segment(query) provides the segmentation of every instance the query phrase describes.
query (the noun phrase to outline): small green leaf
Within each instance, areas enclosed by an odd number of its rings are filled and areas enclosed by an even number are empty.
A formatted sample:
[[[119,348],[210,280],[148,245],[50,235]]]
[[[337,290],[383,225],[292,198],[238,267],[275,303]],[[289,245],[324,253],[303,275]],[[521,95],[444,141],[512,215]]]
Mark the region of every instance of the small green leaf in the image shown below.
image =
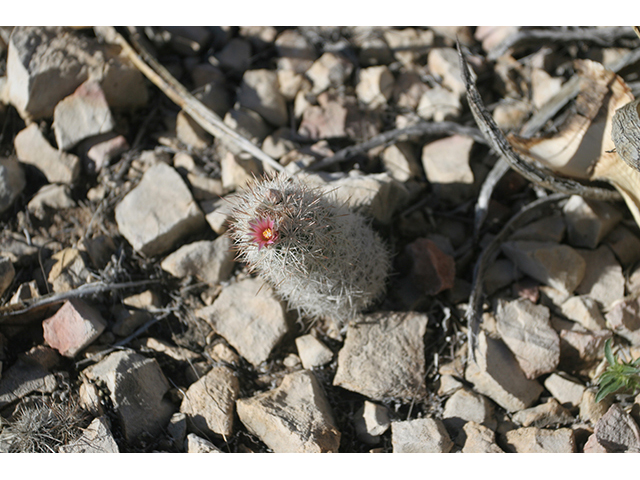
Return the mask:
[[[611,348],[611,343],[612,339],[610,338],[605,341],[604,353],[608,363],[612,366],[617,364],[616,360],[613,355]]]

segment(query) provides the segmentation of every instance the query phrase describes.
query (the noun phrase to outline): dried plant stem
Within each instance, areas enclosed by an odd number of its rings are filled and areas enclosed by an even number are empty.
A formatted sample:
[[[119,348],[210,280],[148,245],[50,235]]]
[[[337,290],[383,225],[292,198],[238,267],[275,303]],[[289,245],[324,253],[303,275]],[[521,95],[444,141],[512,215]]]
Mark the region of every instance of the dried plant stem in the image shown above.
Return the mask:
[[[130,27],[132,32],[131,39],[132,45],[112,27],[105,27],[111,37],[122,48],[123,52],[142,73],[180,107],[207,132],[225,142],[233,144],[262,162],[279,171],[284,171],[284,167],[248,140],[224,123],[221,118],[203,104],[196,98],[156,60],[142,44],[143,43],[136,40],[139,35],[134,27]]]
[[[475,349],[482,313],[483,289],[484,274],[488,265],[492,263],[502,244],[514,230],[534,220],[541,215],[543,207],[547,207],[552,204],[567,200],[571,196],[563,193],[556,193],[534,201],[526,206],[518,213],[510,219],[504,227],[484,249],[478,259],[474,268],[472,289],[467,308],[466,317],[468,324],[468,335],[470,354],[470,359],[474,360]]]

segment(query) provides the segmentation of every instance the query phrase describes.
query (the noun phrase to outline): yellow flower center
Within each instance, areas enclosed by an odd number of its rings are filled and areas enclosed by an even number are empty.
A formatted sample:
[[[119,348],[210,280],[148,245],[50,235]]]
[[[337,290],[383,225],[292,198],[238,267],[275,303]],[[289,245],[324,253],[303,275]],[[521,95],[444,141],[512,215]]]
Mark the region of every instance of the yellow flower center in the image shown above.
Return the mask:
[[[266,228],[266,229],[262,231],[262,235],[265,240],[271,240],[273,236],[273,232],[271,228]]]

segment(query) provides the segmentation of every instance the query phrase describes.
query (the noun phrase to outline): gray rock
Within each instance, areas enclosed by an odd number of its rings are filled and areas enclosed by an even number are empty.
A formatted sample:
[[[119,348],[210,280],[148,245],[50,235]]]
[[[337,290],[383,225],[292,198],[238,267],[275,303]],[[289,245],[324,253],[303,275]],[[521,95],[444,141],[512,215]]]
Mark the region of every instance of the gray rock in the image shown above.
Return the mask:
[[[163,398],[165,394],[169,389],[169,384],[156,360],[147,358],[139,354],[124,350],[113,352],[96,364],[86,368],[81,372],[88,381],[95,382],[101,382],[106,388],[127,442],[135,442],[141,439],[143,434],[156,435],[165,427],[174,411],[173,405]]]
[[[588,421],[595,425],[609,409],[612,403],[610,397],[604,399],[599,402],[595,402],[596,394],[595,389],[586,389],[580,402],[579,417],[583,420]]]
[[[239,381],[230,368],[225,366],[215,366],[204,376],[189,387],[181,404],[180,411],[186,415],[188,422],[193,430],[210,434],[217,434],[225,436],[231,435],[233,431],[233,420],[235,403],[240,391]]]
[[[369,108],[374,109],[385,106],[392,95],[394,86],[394,76],[386,65],[377,65],[362,69],[358,73],[358,79],[355,90],[358,100],[366,104]]]
[[[231,39],[220,51],[216,53],[214,57],[217,61],[222,69],[231,71],[232,73],[236,74],[244,72],[251,64],[251,46],[250,42],[242,38],[235,37]]]
[[[454,48],[446,47],[444,48],[432,48],[429,52],[427,61],[430,72],[434,75],[441,78],[441,84],[457,95],[460,96],[466,93],[466,87],[463,78],[457,51]]]
[[[605,320],[595,300],[587,296],[573,296],[562,303],[561,308],[562,314],[571,320],[577,322],[589,330],[599,330],[605,328]]]
[[[561,363],[565,369],[575,369],[589,364],[604,357],[604,342],[613,335],[609,329],[594,331],[584,330],[560,329],[559,332],[561,340]]]
[[[200,203],[200,206],[205,215],[205,219],[214,232],[220,235],[224,234],[228,228],[229,217],[234,208],[234,194],[217,199],[206,200]]]
[[[240,106],[236,106],[229,110],[224,117],[224,123],[252,142],[257,144],[261,143],[272,130],[262,117],[257,113],[252,110]],[[225,145],[228,149],[233,149],[233,145]],[[231,150],[236,154],[240,153],[240,150]]]
[[[323,343],[312,335],[308,334],[296,338],[295,341],[302,364],[305,369],[310,369],[321,366],[331,361],[333,357],[333,352]]]
[[[595,426],[594,433],[599,444],[603,446],[608,452],[629,452],[640,453],[640,429],[637,424],[630,415],[623,410],[618,404],[613,404],[609,409],[606,414],[602,416]]]
[[[0,213],[5,212],[13,203],[23,190],[26,184],[24,173],[22,168],[15,158],[0,158]]]
[[[443,415],[443,422],[449,430],[459,430],[466,423],[471,421],[495,429],[496,425],[496,421],[493,414],[493,407],[490,401],[485,397],[469,390],[465,389],[459,389],[445,403]]]
[[[578,380],[570,378],[565,374],[552,373],[544,382],[545,388],[564,406],[571,408],[579,406],[586,388]]]
[[[502,288],[512,285],[523,276],[522,272],[517,268],[513,262],[508,259],[503,258],[499,258],[487,266],[484,277],[484,287],[486,292],[490,295]]]
[[[76,203],[71,197],[68,185],[48,184],[41,187],[27,205],[29,212],[40,219],[44,219],[49,210],[58,210],[76,207]]]
[[[421,397],[425,392],[424,377],[425,373],[424,340],[428,319],[426,315],[414,312],[405,313],[380,313],[364,316],[359,324],[351,324],[348,328],[343,348],[339,351],[337,371],[332,384],[367,396],[373,400],[381,400],[391,398],[412,399]]]
[[[325,52],[321,57],[316,60],[306,72],[306,76],[311,80],[313,84],[312,93],[317,95],[331,87],[338,87],[342,85],[351,74],[353,70],[353,64],[341,55],[330,52]]]
[[[53,126],[58,149],[68,151],[84,139],[109,132],[116,126],[103,91],[97,81],[89,80],[77,88],[75,92],[58,103],[54,109]]]
[[[622,301],[614,305],[610,311],[604,315],[608,327],[616,334],[626,339],[634,345],[640,345],[640,300],[637,298]]]
[[[463,427],[463,431],[459,438],[464,435],[464,442],[462,450],[462,453],[504,453],[504,451],[496,444],[494,431],[485,426],[469,420]]]
[[[512,416],[512,420],[516,423],[525,427],[533,426],[540,428],[561,425],[567,425],[573,423],[575,420],[569,411],[557,402],[556,398],[550,398],[548,401],[540,405],[519,411]]]
[[[566,428],[562,428],[555,430],[547,430],[534,427],[525,427],[512,430],[505,434],[505,445],[509,451],[520,453],[572,453],[576,452],[576,447],[574,434],[573,430]]]
[[[509,241],[520,240],[546,242],[551,242],[560,243],[563,239],[566,228],[564,219],[559,215],[552,215],[554,216],[545,217],[539,220],[532,222],[524,227],[517,229],[513,234],[509,236]]]
[[[473,192],[475,177],[469,163],[469,157],[474,140],[469,137],[458,135],[437,140],[426,144],[422,150],[422,164],[427,178],[440,198],[452,203],[460,203],[467,199]]]
[[[60,151],[52,147],[44,137],[39,129],[37,124],[33,123],[17,134],[14,140],[14,144],[19,162],[31,164],[40,170],[45,176],[50,183],[61,183],[69,185],[73,184],[78,177],[81,169],[81,160],[75,155]]]
[[[624,269],[626,269],[631,266],[640,259],[640,239],[628,229],[619,223],[604,240],[604,244],[608,246],[613,252]]]
[[[529,379],[533,379],[543,374],[554,371],[560,361],[560,338],[549,322],[550,315],[549,308],[534,304],[529,299],[520,299],[508,302],[500,301],[498,305],[496,316],[497,322],[497,328],[504,342],[514,354],[522,370]]]
[[[130,147],[125,137],[114,132],[89,138],[81,142],[75,149],[82,160],[85,172],[90,175],[95,175],[111,163],[111,161],[130,149]]]
[[[340,202],[345,202],[351,209],[372,217],[384,224],[389,224],[399,208],[409,200],[409,192],[403,184],[395,180],[388,173],[370,174],[363,174],[357,171],[353,171],[348,175],[335,176],[316,174],[304,174],[304,180],[315,186],[319,186],[333,196]]]
[[[196,311],[196,315],[206,321],[237,350],[239,354],[256,366],[266,360],[274,347],[288,331],[284,305],[274,297],[271,289],[260,279],[248,278],[224,288],[212,305]]]
[[[125,196],[115,209],[115,216],[119,231],[137,251],[148,256],[159,255],[172,248],[178,240],[197,231],[205,225],[204,215],[195,203],[187,186],[178,173],[172,167],[160,162],[146,171],[138,185]]]
[[[73,298],[66,301],[60,309],[51,317],[43,321],[43,336],[47,344],[68,358],[72,358],[98,338],[106,327],[106,323],[97,309],[78,298]]]
[[[19,359],[9,368],[4,370],[0,379],[0,408],[3,408],[28,395],[34,392],[45,393],[52,393],[58,386],[55,376],[39,365],[31,364]]]
[[[93,420],[78,439],[67,445],[60,447],[59,452],[62,453],[120,453],[119,448],[110,430],[109,421],[107,417],[101,416]]]
[[[417,107],[416,112],[423,120],[432,120],[436,122],[440,122],[457,118],[462,113],[462,105],[460,100],[460,96],[437,84],[435,87],[427,89],[421,96]]]
[[[15,269],[10,259],[4,256],[0,256],[0,296],[4,294],[7,289],[11,284],[15,276]]]
[[[59,293],[69,291],[93,280],[93,276],[88,269],[88,263],[85,259],[87,255],[75,248],[66,248],[52,255],[52,256],[45,266],[45,271],[48,271],[47,281],[52,285],[54,292]]]
[[[567,234],[569,243],[573,246],[595,249],[604,237],[609,234],[622,218],[621,212],[614,206],[608,202],[586,199],[577,195],[573,195],[563,208],[563,212],[567,226]]]
[[[215,445],[207,440],[200,437],[192,433],[189,433],[185,441],[185,453],[222,453]]]
[[[575,291],[579,294],[584,294],[589,296],[598,302],[605,308],[611,307],[613,303],[624,297],[625,282],[622,268],[609,248],[603,245],[595,250],[578,250],[578,253],[585,259],[586,267],[584,278]]]
[[[232,240],[226,236],[221,236],[213,241],[197,241],[183,246],[165,258],[161,264],[162,269],[179,278],[191,275],[211,285],[215,285],[229,279],[234,265],[234,254],[231,250]]]
[[[422,170],[419,162],[410,143],[404,143],[400,142],[392,145],[386,148],[381,154],[381,158],[385,168],[391,177],[400,182],[404,182],[410,179],[422,176]]]
[[[369,401],[365,401],[362,407],[355,413],[354,425],[356,429],[356,433],[361,440],[369,444],[374,445],[379,442],[379,436],[386,432],[390,426],[390,422],[387,408],[381,405]]]
[[[391,423],[393,453],[447,453],[452,449],[453,444],[443,424],[440,420],[428,417],[420,419],[396,422]]]
[[[223,154],[220,164],[221,168],[221,177],[222,185],[225,190],[240,190],[245,188],[247,184],[255,178],[262,176],[263,170],[261,163],[254,158],[243,154],[236,155],[229,151]]]
[[[277,127],[281,127],[286,125],[288,121],[288,112],[286,102],[280,91],[278,78],[276,72],[265,69],[259,69],[255,70],[246,70],[243,76],[238,94],[238,100],[241,105],[258,113],[268,122]]]
[[[317,56],[315,49],[311,42],[303,35],[295,29],[287,29],[280,33],[275,40],[274,44],[278,57],[278,70],[292,70],[301,74],[305,73],[313,63]]]
[[[280,386],[270,391],[262,393],[250,398],[239,399],[236,406],[239,418],[251,433],[255,434],[271,449],[277,453],[304,453],[337,452],[341,435],[335,425],[330,407],[321,386],[312,372],[304,370],[285,375]]]
[[[531,406],[537,399],[542,392],[543,388],[537,381],[527,379],[513,355],[504,343],[487,335],[481,331],[478,337],[478,347],[476,353],[476,362],[469,362],[465,372],[465,379],[473,384],[478,392],[484,394],[511,413]]]
[[[563,292],[572,293],[584,278],[586,269],[586,263],[583,257],[575,250],[568,246],[550,242],[540,242],[519,240],[506,242],[502,246],[503,253],[515,263],[518,268],[531,277],[547,285]]]
[[[435,36],[433,31],[413,28],[406,28],[402,29],[385,29],[383,32],[384,37],[395,58],[404,65],[410,65],[419,59],[422,55],[426,54],[433,45]]]

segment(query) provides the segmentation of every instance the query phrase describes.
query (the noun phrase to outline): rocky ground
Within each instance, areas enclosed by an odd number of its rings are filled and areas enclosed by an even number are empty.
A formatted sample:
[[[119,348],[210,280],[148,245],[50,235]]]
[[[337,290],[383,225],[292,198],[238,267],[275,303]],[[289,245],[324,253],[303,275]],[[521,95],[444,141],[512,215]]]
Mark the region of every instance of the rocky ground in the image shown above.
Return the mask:
[[[219,452],[612,452],[640,450],[640,396],[614,395],[595,403],[597,378],[606,365],[603,352],[605,339],[630,359],[639,357],[640,231],[626,205],[574,195],[557,199],[513,170],[503,174],[484,197],[498,159],[471,117],[455,40],[459,38],[488,111],[503,132],[521,132],[576,76],[575,59],[584,59],[616,71],[634,92],[640,41],[631,29],[528,30],[515,27],[343,28],[288,27],[138,28],[158,62],[230,127],[305,182],[331,191],[369,219],[392,253],[393,265],[383,298],[348,325],[301,316],[235,258],[226,231],[234,193],[274,168],[243,152],[223,136],[214,136],[152,84],[119,46],[108,29],[2,28],[0,32],[0,209],[3,229],[0,241],[0,451]],[[483,313],[474,359],[469,359],[467,313],[474,291],[474,268],[490,246],[498,253],[484,265],[480,282]],[[575,102],[567,102],[537,129],[551,136],[576,112]],[[507,223],[532,201],[550,199],[526,221]]]

